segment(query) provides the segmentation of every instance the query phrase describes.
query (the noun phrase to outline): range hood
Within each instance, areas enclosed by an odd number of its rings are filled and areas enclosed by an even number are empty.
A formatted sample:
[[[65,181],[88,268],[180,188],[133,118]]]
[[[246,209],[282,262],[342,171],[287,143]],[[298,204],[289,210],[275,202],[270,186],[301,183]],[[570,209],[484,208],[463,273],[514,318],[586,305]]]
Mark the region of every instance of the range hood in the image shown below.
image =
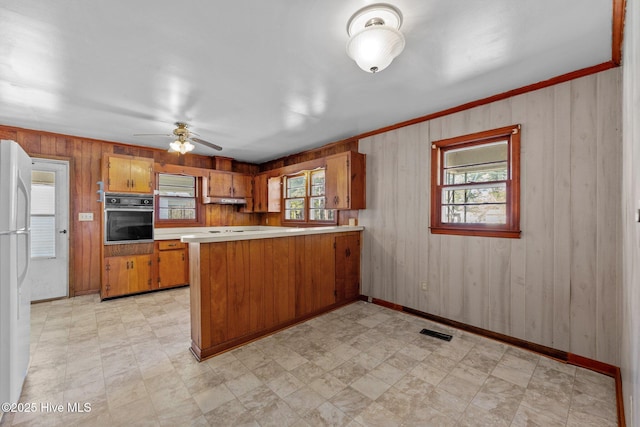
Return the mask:
[[[211,204],[234,205],[247,205],[247,198],[220,197],[210,197],[204,196],[201,201],[206,204]]]

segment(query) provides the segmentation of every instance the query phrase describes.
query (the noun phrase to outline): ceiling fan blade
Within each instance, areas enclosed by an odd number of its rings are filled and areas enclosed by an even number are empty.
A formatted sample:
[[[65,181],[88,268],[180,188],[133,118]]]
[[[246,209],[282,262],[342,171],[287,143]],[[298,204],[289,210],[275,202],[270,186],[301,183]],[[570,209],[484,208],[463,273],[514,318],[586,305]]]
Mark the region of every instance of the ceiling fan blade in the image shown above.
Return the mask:
[[[199,138],[190,138],[191,140],[195,142],[203,145],[216,150],[221,151],[222,149],[223,148],[217,145],[201,139]]]
[[[171,134],[156,134],[148,133],[150,134],[143,133],[139,133],[137,134],[133,134],[133,136],[174,136]]]

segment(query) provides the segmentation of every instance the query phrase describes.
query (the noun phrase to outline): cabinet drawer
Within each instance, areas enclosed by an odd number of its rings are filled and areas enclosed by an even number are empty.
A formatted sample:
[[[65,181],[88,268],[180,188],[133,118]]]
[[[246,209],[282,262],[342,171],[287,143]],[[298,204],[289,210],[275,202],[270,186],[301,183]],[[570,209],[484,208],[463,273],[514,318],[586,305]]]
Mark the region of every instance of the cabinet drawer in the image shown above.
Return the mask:
[[[171,250],[182,249],[187,247],[187,244],[179,241],[177,240],[170,240],[168,241],[160,241],[158,242],[160,251],[167,250]]]

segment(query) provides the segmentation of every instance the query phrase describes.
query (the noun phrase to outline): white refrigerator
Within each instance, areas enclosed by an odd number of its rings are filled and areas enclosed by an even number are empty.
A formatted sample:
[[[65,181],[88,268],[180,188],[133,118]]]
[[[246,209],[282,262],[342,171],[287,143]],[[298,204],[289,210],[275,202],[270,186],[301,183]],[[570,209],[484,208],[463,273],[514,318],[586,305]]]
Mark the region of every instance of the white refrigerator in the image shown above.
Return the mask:
[[[31,159],[16,142],[3,140],[0,143],[0,403],[13,403],[18,402],[29,365],[30,335],[30,288],[26,279],[30,256],[30,204],[31,182]],[[4,414],[0,411],[0,420]]]

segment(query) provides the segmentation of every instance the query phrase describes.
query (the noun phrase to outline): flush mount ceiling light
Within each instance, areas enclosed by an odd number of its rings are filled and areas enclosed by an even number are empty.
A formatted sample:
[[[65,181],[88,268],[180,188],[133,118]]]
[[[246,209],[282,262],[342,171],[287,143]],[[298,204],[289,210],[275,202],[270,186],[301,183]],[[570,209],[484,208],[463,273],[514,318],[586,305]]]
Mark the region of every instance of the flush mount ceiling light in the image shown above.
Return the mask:
[[[399,30],[402,23],[402,16],[399,10],[388,4],[374,4],[358,10],[349,20],[347,24],[347,31],[350,38],[347,44],[347,53],[358,65],[362,69],[367,72],[374,73],[384,70],[403,50],[405,45],[405,40],[403,35]]]

